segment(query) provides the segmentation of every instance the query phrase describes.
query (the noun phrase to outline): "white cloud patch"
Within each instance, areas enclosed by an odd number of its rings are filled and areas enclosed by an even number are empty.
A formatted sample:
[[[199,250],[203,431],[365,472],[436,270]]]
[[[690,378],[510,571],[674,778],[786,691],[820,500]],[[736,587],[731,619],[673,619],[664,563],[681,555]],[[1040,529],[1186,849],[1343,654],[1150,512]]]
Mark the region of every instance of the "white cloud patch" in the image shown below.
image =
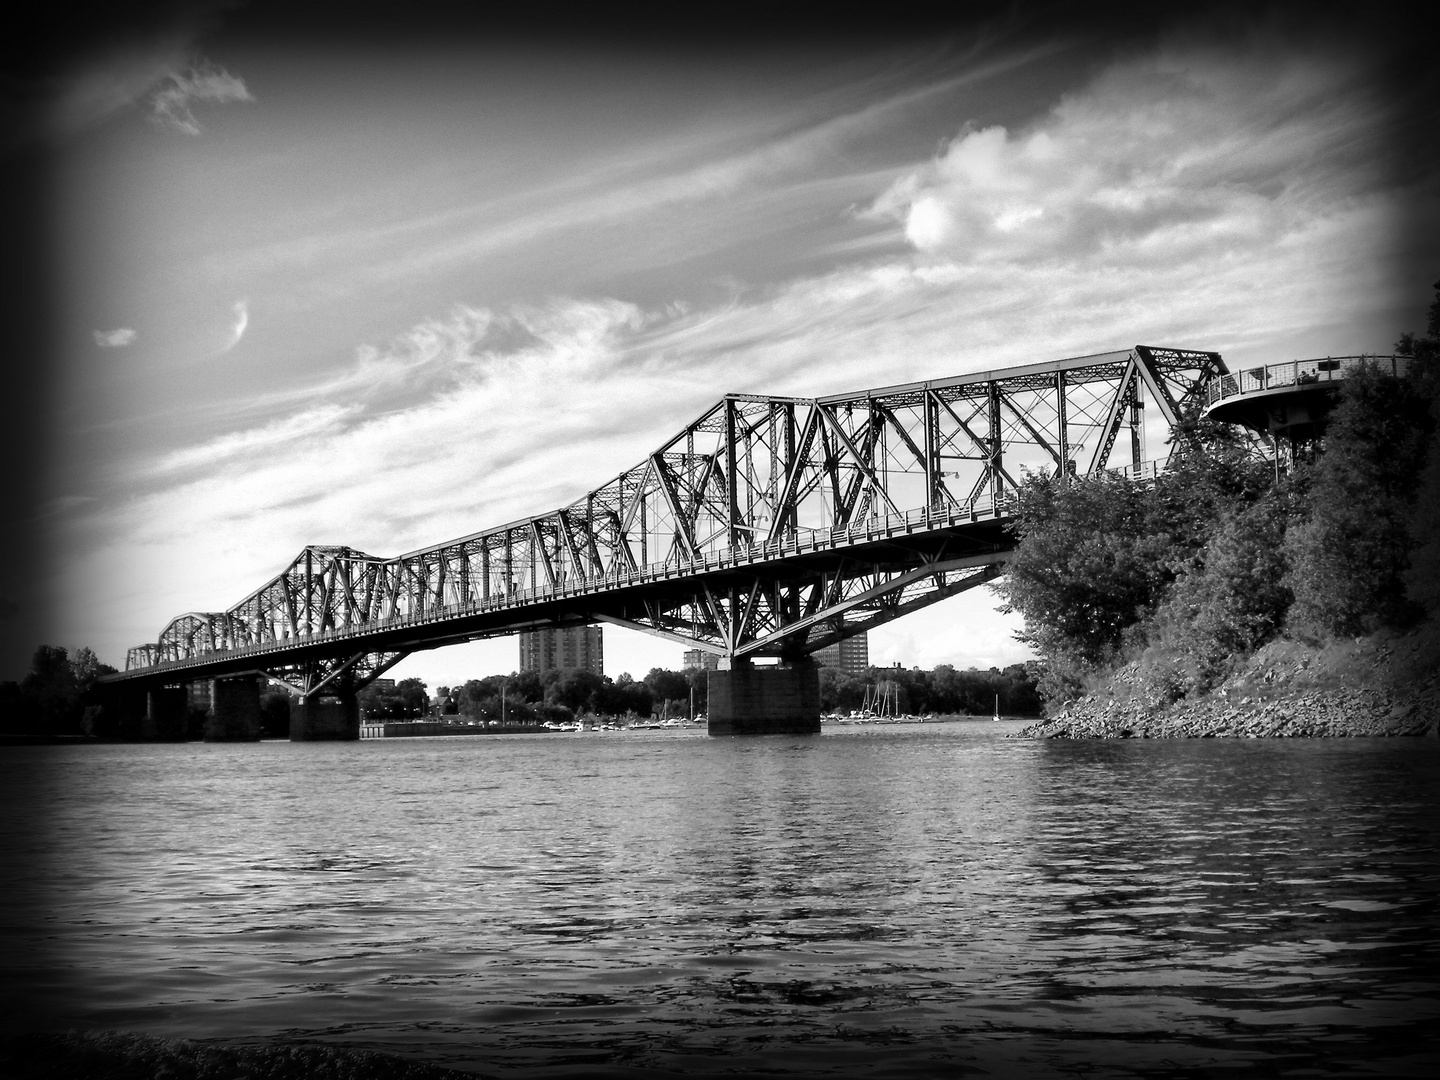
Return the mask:
[[[151,119],[160,126],[189,135],[199,135],[202,129],[191,108],[196,102],[221,103],[255,101],[243,81],[218,66],[202,61],[185,71],[169,71],[151,97]]]
[[[967,125],[932,163],[900,179],[872,205],[872,214],[897,220],[915,249],[972,264],[1172,262],[1270,248],[1309,219],[1338,187],[1363,187],[1377,160],[1362,148],[1383,117],[1381,103],[1345,65],[1332,59],[1279,53],[1262,65],[1252,58],[1197,51],[1159,54],[1114,66],[1084,91],[1070,95],[1036,123],[1014,132],[997,125]]]
[[[226,343],[219,349],[222,354],[228,352],[236,346],[243,337],[249,324],[249,316],[248,303],[243,299],[232,304],[232,321]]]
[[[104,348],[123,348],[133,343],[137,337],[137,332],[131,328],[119,328],[109,331],[93,331],[93,338],[97,346]]]
[[[280,451],[304,441],[328,434],[339,434],[345,421],[356,416],[360,410],[359,406],[332,405],[303,411],[290,416],[274,420],[260,427],[228,433],[206,443],[177,450],[166,454],[150,467],[152,475],[164,475],[190,470],[223,467],[238,461],[248,463],[270,452]]]
[[[621,301],[557,301],[498,312],[462,306],[444,318],[426,320],[385,346],[363,349],[347,379],[330,385],[331,404],[303,409],[165,455],[126,475],[134,496],[104,512],[103,539],[78,577],[102,592],[73,602],[86,608],[88,621],[109,604],[135,641],[146,640],[179,610],[224,608],[261,583],[307,543],[346,543],[380,555],[391,555],[561,505],[631,465],[666,434],[668,415],[698,410],[697,392],[676,388],[663,367],[626,362],[647,315]],[[109,576],[119,566],[129,567],[125,581]],[[138,580],[157,593],[131,589]]]

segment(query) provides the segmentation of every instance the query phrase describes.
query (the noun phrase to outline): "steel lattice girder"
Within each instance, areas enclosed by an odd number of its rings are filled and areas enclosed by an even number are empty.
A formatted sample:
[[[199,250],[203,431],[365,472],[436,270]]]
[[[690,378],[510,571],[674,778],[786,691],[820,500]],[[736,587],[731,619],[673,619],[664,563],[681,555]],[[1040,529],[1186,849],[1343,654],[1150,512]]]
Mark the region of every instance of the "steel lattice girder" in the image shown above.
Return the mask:
[[[394,558],[379,558],[348,547],[309,546],[281,573],[224,613],[188,613],[170,622],[156,642],[130,649],[126,671],[202,667],[211,660],[232,668],[244,653],[309,664],[373,652],[379,657],[537,625],[596,620],[630,625],[728,655],[809,651],[994,576],[1011,541],[996,533],[1024,470],[1082,474],[1108,469],[1118,441],[1129,436],[1123,469],[1140,469],[1145,457],[1141,409],[1152,402],[1172,428],[1204,380],[1227,370],[1216,353],[1138,346],[1133,349],[818,398],[728,395],[635,466],[565,507]],[[894,543],[901,535],[911,548],[900,558]],[[845,566],[823,572],[827,558]]]

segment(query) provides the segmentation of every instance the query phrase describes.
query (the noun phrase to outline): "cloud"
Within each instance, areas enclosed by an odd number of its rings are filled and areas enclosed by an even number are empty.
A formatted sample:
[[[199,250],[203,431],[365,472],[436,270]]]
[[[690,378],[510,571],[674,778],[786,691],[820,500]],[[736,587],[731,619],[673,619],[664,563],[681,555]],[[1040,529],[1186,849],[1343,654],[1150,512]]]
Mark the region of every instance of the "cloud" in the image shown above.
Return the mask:
[[[306,543],[346,543],[380,555],[392,555],[561,505],[633,464],[666,435],[670,413],[699,411],[697,391],[677,393],[669,372],[656,365],[627,363],[634,337],[648,317],[633,305],[617,301],[559,301],[497,312],[467,307],[425,322],[355,360],[356,377],[331,389],[335,401],[285,414],[157,457],[145,469],[120,469],[127,494],[122,502],[92,509],[91,519],[74,527],[96,538],[79,573],[59,584],[63,590],[99,588],[89,599],[74,591],[69,601],[87,622],[112,622],[130,639],[105,642],[113,654],[152,635],[178,610],[229,606],[266,579]],[[379,371],[390,381],[376,388],[366,381]],[[195,557],[208,547],[216,553],[214,561]],[[122,566],[134,577],[111,577]]]
[[[201,60],[185,72],[169,71],[159,87],[151,96],[151,119],[162,127],[190,135],[199,135],[202,129],[190,107],[196,102],[225,103],[239,101],[250,102],[254,99],[241,79],[231,75],[222,68]]]
[[[336,434],[343,430],[344,422],[358,415],[361,407],[352,404],[323,406],[274,420],[258,428],[228,433],[205,443],[172,451],[153,464],[151,470],[155,476],[223,466],[238,459],[253,461],[274,448],[286,449],[325,433]]]
[[[1036,122],[1013,132],[1004,126],[966,124],[933,161],[896,181],[871,207],[871,216],[897,221],[915,250],[971,264],[1171,262],[1271,247],[1299,226],[1338,188],[1363,189],[1375,181],[1379,148],[1365,137],[1384,121],[1384,103],[1360,81],[1360,65],[1325,56],[1278,53],[1262,65],[1251,54],[1164,51],[1113,66],[1084,90],[1069,95]]]
[[[134,342],[138,336],[136,330],[129,328],[120,328],[110,331],[93,331],[93,338],[98,346],[104,348],[123,348]]]
[[[1042,58],[1055,48],[1048,45],[975,64],[971,69],[863,102],[828,95],[787,104],[743,125],[698,124],[681,137],[658,138],[643,149],[627,145],[619,152],[586,161],[583,171],[528,188],[523,199],[483,197],[460,206],[395,220],[391,208],[373,225],[271,241],[250,250],[228,251],[215,261],[227,274],[273,273],[277,266],[311,266],[322,256],[332,269],[331,287],[344,280],[352,287],[411,278],[449,266],[491,258],[622,221],[634,222],[638,229],[631,244],[607,251],[607,263],[693,257],[698,245],[729,246],[736,239],[734,220],[727,228],[707,229],[705,211],[689,208],[781,193],[815,184],[815,170],[831,167],[851,146],[905,123],[910,112],[933,106],[933,101]],[[873,196],[872,168],[827,179],[826,183],[849,191],[842,203]],[[674,215],[675,227],[658,229],[654,223],[667,211]],[[887,182],[895,173],[889,164],[877,170]]]
[[[92,5],[83,19],[75,19],[73,13],[56,8],[47,34],[44,14],[32,36],[45,39],[44,46],[32,51],[41,65],[17,64],[12,72],[7,66],[7,130],[0,137],[0,144],[46,137],[63,139],[149,98],[159,83],[190,67],[197,41],[218,27],[230,0],[188,0],[184,4]]]
[[[221,355],[228,352],[240,342],[248,326],[249,321],[248,302],[242,299],[232,305],[233,322],[230,329],[228,340],[219,351]]]

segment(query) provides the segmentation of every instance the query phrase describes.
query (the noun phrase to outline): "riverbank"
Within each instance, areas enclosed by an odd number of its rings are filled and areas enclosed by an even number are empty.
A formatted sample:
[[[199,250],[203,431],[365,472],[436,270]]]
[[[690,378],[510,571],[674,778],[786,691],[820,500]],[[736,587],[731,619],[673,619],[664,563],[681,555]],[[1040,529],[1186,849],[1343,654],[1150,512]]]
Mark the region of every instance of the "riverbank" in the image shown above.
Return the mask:
[[[1273,642],[1256,652],[1211,693],[1170,702],[1157,696],[1136,663],[1118,670],[1105,688],[1068,705],[1059,714],[1024,728],[1018,735],[1033,738],[1291,738],[1437,735],[1440,713],[1440,627],[1433,620],[1408,633],[1384,631],[1368,637],[1316,645],[1288,639]]]

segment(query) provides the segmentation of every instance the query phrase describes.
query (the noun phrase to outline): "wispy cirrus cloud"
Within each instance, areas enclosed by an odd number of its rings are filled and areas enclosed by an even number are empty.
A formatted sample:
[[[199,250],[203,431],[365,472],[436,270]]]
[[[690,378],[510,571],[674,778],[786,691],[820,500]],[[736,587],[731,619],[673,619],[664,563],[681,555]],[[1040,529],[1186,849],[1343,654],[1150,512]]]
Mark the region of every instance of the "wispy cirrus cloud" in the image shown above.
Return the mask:
[[[304,410],[257,427],[231,432],[209,441],[170,452],[146,468],[147,474],[160,477],[199,470],[222,470],[238,462],[247,467],[275,448],[287,448],[325,434],[337,434],[343,430],[346,421],[358,415],[361,407],[353,403],[348,405],[329,405]]]
[[[123,327],[108,331],[93,330],[93,338],[98,347],[105,348],[123,348],[133,343],[139,334],[133,328]]]
[[[70,602],[91,612],[111,605],[126,638],[145,639],[181,608],[222,607],[237,601],[306,543],[338,542],[387,556],[567,502],[629,465],[656,436],[655,403],[675,397],[668,372],[655,366],[627,363],[633,336],[646,317],[630,303],[564,300],[496,313],[471,308],[426,321],[356,360],[356,372],[386,371],[397,380],[424,388],[408,407],[395,408],[393,393],[371,394],[361,378],[331,390],[340,400],[294,411],[158,457],[143,469],[126,469],[127,497],[122,505],[99,509],[89,526],[99,541],[83,560],[86,568],[60,587],[101,590]],[[208,547],[217,553],[206,571],[183,554]],[[138,594],[127,583],[138,579],[164,591]],[[123,580],[112,575],[119,566],[131,566],[134,577]],[[106,648],[121,653],[128,642],[115,639]]]
[[[213,270],[237,275],[320,262],[331,268],[330,284],[352,280],[352,288],[406,279],[476,260],[495,257],[624,222],[637,229],[634,246],[607,252],[610,263],[633,259],[632,249],[666,260],[694,253],[698,245],[722,247],[734,241],[738,219],[727,229],[708,228],[708,212],[688,209],[748,197],[764,200],[787,190],[816,187],[816,169],[833,169],[848,148],[904,121],[908,114],[930,103],[1034,62],[1057,48],[1047,44],[977,63],[961,73],[929,79],[919,86],[889,87],[876,100],[827,95],[788,104],[774,113],[731,124],[714,124],[586,161],[583,170],[500,199],[487,195],[466,204],[392,220],[317,233],[224,253],[215,259]],[[826,178],[829,187],[849,189],[843,198],[869,198],[875,189],[871,169]],[[673,214],[674,226],[656,230],[652,224],[663,214]],[[884,183],[894,176],[894,169],[880,169]]]
[[[230,74],[221,67],[202,60],[185,70],[170,70],[150,96],[152,121],[167,129],[197,137],[203,131],[191,107],[196,103],[254,102],[253,98],[242,79]]]

